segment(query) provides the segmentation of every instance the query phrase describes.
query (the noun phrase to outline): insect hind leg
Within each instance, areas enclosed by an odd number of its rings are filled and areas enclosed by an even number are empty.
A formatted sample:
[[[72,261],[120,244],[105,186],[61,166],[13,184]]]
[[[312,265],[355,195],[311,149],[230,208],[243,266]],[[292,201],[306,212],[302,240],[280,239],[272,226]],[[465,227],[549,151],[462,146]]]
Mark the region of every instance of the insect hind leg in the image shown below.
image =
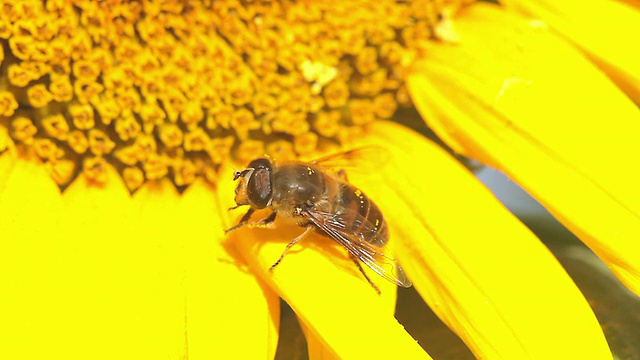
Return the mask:
[[[306,237],[314,228],[313,226],[307,226],[306,230],[301,234],[294,239],[288,244],[283,252],[279,258],[269,269],[271,273],[277,265],[279,265],[290,248],[298,242]]]
[[[377,286],[376,286],[365,272],[361,265],[359,261],[355,256],[350,253],[350,257],[364,277],[377,293],[380,296],[381,292]]]

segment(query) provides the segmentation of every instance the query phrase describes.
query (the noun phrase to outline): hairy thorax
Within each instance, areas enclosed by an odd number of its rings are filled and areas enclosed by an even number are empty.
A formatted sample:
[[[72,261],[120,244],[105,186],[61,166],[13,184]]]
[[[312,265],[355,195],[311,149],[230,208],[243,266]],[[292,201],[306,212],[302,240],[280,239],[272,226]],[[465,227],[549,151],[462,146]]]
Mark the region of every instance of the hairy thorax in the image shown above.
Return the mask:
[[[272,207],[280,212],[293,215],[297,208],[303,209],[307,209],[312,207],[319,202],[326,198],[326,182],[325,175],[310,165],[296,163],[279,166],[273,175],[273,192]]]

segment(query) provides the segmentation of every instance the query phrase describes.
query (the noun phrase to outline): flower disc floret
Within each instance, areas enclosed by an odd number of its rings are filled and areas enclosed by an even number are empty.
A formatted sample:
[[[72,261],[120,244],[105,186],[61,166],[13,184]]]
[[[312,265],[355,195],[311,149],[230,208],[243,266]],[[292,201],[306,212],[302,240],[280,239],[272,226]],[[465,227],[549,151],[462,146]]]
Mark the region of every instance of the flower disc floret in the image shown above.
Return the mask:
[[[388,0],[373,4],[350,0],[338,2],[267,2],[258,4],[229,1],[172,3],[138,2],[76,2],[54,1],[21,3],[3,2],[0,20],[0,126],[4,126],[21,151],[32,151],[44,161],[61,187],[70,182],[69,168],[99,183],[108,164],[116,169],[133,192],[146,181],[168,177],[180,188],[201,175],[208,179],[225,160],[247,161],[268,151],[285,158],[295,158],[324,146],[344,142],[362,125],[392,116],[403,96],[403,74],[418,49],[417,37],[427,38],[439,11],[431,1],[399,2]]]

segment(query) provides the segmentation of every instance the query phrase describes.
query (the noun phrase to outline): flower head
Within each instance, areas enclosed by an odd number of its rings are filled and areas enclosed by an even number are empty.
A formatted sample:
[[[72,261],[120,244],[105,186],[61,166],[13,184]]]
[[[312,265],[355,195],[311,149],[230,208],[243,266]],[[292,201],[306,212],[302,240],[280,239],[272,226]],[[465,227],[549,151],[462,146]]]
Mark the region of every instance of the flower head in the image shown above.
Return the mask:
[[[384,147],[392,159],[371,158],[378,176],[368,177],[348,171],[348,179],[378,204],[391,231],[390,246],[423,299],[478,357],[524,358],[528,357],[611,356],[603,332],[583,295],[547,249],[450,155],[421,135],[387,119],[407,122],[397,115],[398,107],[415,107],[450,148],[503,170],[533,194],[590,246],[631,289],[637,290],[639,263],[632,240],[637,233],[636,190],[620,186],[620,163],[605,165],[612,154],[639,150],[630,140],[638,128],[629,120],[638,113],[585,59],[541,30],[523,30],[523,19],[504,10],[431,1],[245,2],[231,1],[205,2],[86,2],[46,1],[2,2],[0,9],[0,274],[2,352],[33,358],[73,352],[79,357],[185,357],[274,357],[278,337],[280,298],[286,301],[300,318],[312,356],[427,358],[428,346],[420,346],[394,317],[396,287],[366,269],[383,294],[376,294],[340,246],[319,230],[290,251],[275,271],[269,270],[286,245],[304,229],[276,222],[277,230],[244,228],[224,235],[235,222],[233,171],[266,154],[277,161],[306,160],[356,146]],[[570,80],[592,75],[596,84],[580,91],[541,70],[549,57],[550,42]],[[614,138],[623,129],[627,135],[608,151],[590,151],[588,146],[564,146],[572,135],[579,141]],[[562,97],[536,97],[551,88],[574,94],[567,110],[552,125],[544,108],[563,109]],[[566,121],[591,92],[609,100],[610,104],[589,103],[582,123]],[[604,116],[615,108],[617,120],[603,133],[587,112]],[[612,213],[613,219],[578,202],[583,197]],[[544,106],[522,106],[518,98],[534,99]],[[459,34],[452,25],[454,13],[460,16]],[[552,171],[557,183],[539,175]],[[24,348],[25,341],[41,346]]]

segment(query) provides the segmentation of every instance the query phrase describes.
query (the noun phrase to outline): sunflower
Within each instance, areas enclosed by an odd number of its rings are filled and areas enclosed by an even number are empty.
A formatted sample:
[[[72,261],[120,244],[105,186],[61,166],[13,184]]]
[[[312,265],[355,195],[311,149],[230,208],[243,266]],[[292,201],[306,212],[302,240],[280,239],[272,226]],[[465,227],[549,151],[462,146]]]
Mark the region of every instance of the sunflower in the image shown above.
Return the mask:
[[[268,269],[302,228],[278,224],[277,230],[242,228],[225,235],[224,230],[236,223],[233,172],[265,153],[277,159],[312,159],[324,154],[370,145],[384,148],[392,157],[371,176],[349,173],[349,179],[381,207],[391,232],[390,245],[421,298],[478,358],[613,358],[602,329],[585,297],[550,251],[446,149],[499,169],[524,188],[599,256],[631,291],[640,294],[640,195],[634,161],[639,153],[640,113],[635,103],[640,76],[631,45],[640,23],[636,2],[596,1],[593,12],[572,1],[553,7],[544,0],[510,0],[502,7],[487,3],[419,1],[261,2],[217,1],[67,2],[3,1],[0,19],[0,354],[6,358],[274,358],[279,339],[281,299],[294,310],[304,333],[310,358],[429,358],[429,348],[420,346],[395,318],[396,287],[367,270],[382,293],[376,294],[339,245],[316,233],[294,247],[273,272]],[[448,148],[408,128],[398,109],[416,109]],[[593,19],[609,19],[609,10],[620,17],[615,26],[594,27]]]

